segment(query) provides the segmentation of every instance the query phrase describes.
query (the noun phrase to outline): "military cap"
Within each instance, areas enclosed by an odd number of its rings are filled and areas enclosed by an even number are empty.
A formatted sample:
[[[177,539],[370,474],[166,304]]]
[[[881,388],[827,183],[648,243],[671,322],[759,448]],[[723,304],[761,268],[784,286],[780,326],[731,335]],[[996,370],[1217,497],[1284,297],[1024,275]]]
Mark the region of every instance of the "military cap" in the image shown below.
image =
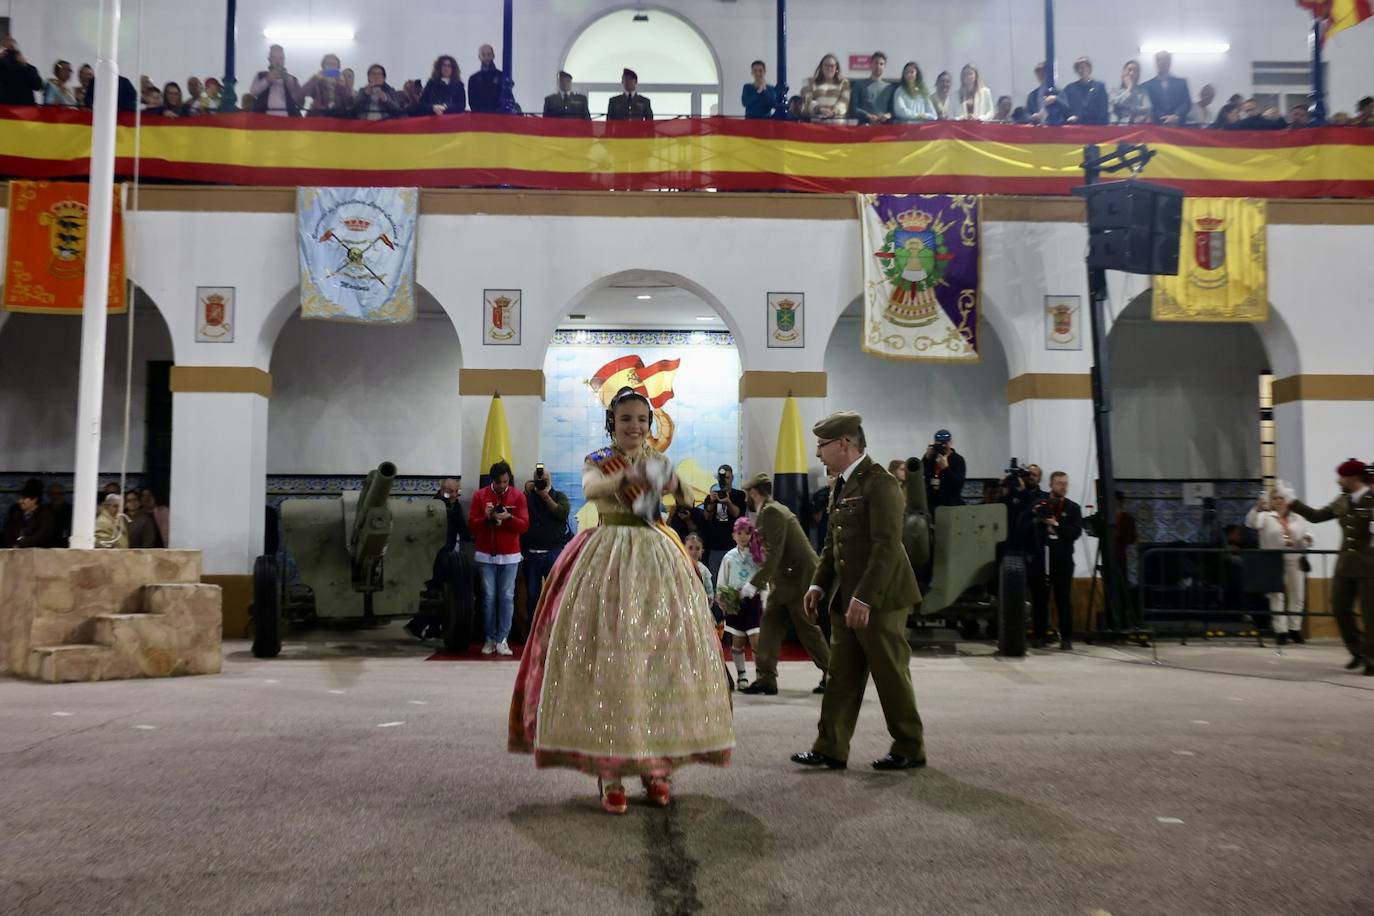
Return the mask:
[[[761,472],[752,476],[746,480],[742,487],[745,491],[756,488],[761,484],[771,485],[771,476],[765,472]]]
[[[560,79],[566,79],[570,81],[573,79],[572,75],[566,71],[561,70],[557,72],[557,77]]]
[[[816,423],[813,427],[813,434],[822,439],[836,439],[848,436],[858,436],[862,423],[862,416],[852,411],[838,411]]]
[[[1339,465],[1336,470],[1337,476],[1348,477],[1364,477],[1367,473],[1367,468],[1364,462],[1354,458],[1350,458]]]
[[[629,68],[623,68],[622,79],[627,78],[633,79],[637,81],[638,79],[637,73],[633,70]]]

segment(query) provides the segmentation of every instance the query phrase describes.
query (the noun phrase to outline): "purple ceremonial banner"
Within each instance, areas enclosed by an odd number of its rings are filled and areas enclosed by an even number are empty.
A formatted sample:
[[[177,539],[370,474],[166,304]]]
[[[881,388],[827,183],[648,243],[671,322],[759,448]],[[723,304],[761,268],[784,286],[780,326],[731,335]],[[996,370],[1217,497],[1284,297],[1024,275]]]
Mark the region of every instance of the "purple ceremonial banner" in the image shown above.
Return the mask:
[[[885,358],[908,360],[978,362],[980,248],[979,197],[973,196],[930,195],[859,195],[865,287],[864,351]]]

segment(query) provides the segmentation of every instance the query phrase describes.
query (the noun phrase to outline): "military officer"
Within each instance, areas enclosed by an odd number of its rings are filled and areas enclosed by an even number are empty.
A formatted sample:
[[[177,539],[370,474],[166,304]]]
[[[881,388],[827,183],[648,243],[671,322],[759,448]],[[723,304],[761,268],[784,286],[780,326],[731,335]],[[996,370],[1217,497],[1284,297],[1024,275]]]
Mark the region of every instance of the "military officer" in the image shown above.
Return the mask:
[[[818,559],[797,519],[788,507],[772,499],[772,482],[770,476],[761,472],[746,482],[743,488],[751,509],[757,513],[755,525],[763,540],[765,555],[764,564],[741,591],[741,597],[746,599],[767,588],[767,599],[755,652],[757,673],[755,680],[742,693],[777,695],[777,661],[789,618],[804,647],[822,673],[821,684],[813,692],[824,693],[830,654],[827,642],[813,615],[805,615],[802,599],[815,574]]]
[[[1326,507],[1315,510],[1297,499],[1289,503],[1289,511],[1313,523],[1337,519],[1342,529],[1342,542],[1333,577],[1331,602],[1344,643],[1354,658],[1345,666],[1350,671],[1363,666],[1365,676],[1374,676],[1374,492],[1370,489],[1367,465],[1356,459],[1349,459],[1337,467],[1336,472],[1342,493]],[[1356,621],[1353,607],[1357,596],[1363,617],[1363,636]]]
[[[551,118],[569,118],[590,119],[590,113],[586,94],[572,92],[572,76],[564,70],[557,73],[558,83],[558,92],[546,96],[544,101],[543,116]]]
[[[902,544],[904,498],[894,477],[865,454],[866,444],[860,414],[841,410],[812,427],[818,441],[816,454],[830,474],[837,475],[832,494],[828,531],[815,576],[803,602],[809,616],[824,608],[831,614],[830,669],[814,748],[792,756],[793,763],[841,770],[846,767],[850,742],[871,672],[893,743],[888,754],[871,764],[878,771],[923,767],[926,763],[922,724],[917,709],[909,671],[910,649],[905,636],[908,611],[922,599]]]
[[[629,68],[624,68],[622,78],[623,93],[609,100],[606,120],[652,120],[654,116],[649,99],[636,93],[638,79],[637,74]]]

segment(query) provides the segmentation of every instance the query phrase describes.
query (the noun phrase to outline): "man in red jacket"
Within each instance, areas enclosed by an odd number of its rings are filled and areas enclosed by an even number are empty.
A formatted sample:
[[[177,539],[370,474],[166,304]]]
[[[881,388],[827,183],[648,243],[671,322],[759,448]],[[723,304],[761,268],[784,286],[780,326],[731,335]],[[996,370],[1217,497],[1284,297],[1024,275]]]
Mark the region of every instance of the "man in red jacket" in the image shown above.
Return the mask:
[[[522,557],[519,537],[530,527],[525,494],[511,488],[512,472],[508,462],[498,460],[490,469],[491,484],[477,491],[472,500],[469,512],[469,527],[476,540],[476,559],[482,583],[486,639],[482,651],[484,655],[498,654],[508,656],[513,654],[507,642],[512,622],[516,576]]]

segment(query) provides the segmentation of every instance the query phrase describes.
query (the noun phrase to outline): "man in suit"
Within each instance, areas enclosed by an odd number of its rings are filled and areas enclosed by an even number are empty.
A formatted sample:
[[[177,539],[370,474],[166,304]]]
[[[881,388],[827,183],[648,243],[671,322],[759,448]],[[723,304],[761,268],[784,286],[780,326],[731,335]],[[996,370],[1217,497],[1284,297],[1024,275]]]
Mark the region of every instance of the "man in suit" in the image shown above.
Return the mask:
[[[654,116],[649,99],[636,93],[638,78],[634,70],[624,68],[622,78],[623,93],[614,97],[609,101],[606,119],[610,121],[615,120],[652,120]]]
[[[879,464],[868,458],[860,414],[841,410],[812,427],[818,441],[816,453],[828,472],[835,475],[829,525],[818,567],[803,603],[809,617],[824,607],[831,615],[830,669],[816,740],[811,750],[792,755],[793,763],[844,770],[868,679],[871,672],[893,743],[888,754],[872,763],[874,770],[893,770],[924,767],[926,763],[922,724],[916,705],[909,671],[910,647],[905,636],[908,613],[922,599],[902,543],[904,498],[896,480]]]
[[[1068,123],[1080,124],[1099,125],[1108,123],[1108,92],[1103,82],[1092,79],[1092,65],[1090,59],[1085,56],[1074,60],[1074,70],[1079,79],[1063,88],[1063,97],[1069,108]]]
[[[1363,462],[1352,458],[1339,465],[1336,471],[1342,493],[1326,507],[1316,510],[1295,499],[1289,505],[1289,511],[1313,523],[1337,519],[1342,529],[1342,542],[1333,577],[1331,603],[1344,642],[1353,659],[1345,666],[1350,671],[1363,666],[1365,676],[1374,676],[1374,492],[1370,489],[1368,468]],[[1363,635],[1354,615],[1354,604],[1358,597],[1363,619]]]
[[[543,113],[543,117],[590,119],[590,113],[586,94],[572,92],[573,79],[567,71],[559,71],[557,75],[558,79],[558,92],[545,96]]]
[[[1144,83],[1142,87],[1150,98],[1154,122],[1160,124],[1175,126],[1183,125],[1187,120],[1193,104],[1186,80],[1171,75],[1171,54],[1167,51],[1160,51],[1155,56],[1157,75]]]
[[[763,565],[741,592],[741,598],[747,599],[766,589],[768,593],[755,652],[757,673],[754,681],[741,693],[777,695],[777,661],[789,618],[812,660],[822,672],[821,684],[812,692],[824,694],[830,655],[828,644],[813,615],[809,617],[804,612],[802,598],[815,573],[818,559],[797,519],[788,507],[772,499],[772,480],[767,474],[758,474],[745,483],[744,489],[750,508],[757,513],[755,525],[763,540],[765,557]]]

